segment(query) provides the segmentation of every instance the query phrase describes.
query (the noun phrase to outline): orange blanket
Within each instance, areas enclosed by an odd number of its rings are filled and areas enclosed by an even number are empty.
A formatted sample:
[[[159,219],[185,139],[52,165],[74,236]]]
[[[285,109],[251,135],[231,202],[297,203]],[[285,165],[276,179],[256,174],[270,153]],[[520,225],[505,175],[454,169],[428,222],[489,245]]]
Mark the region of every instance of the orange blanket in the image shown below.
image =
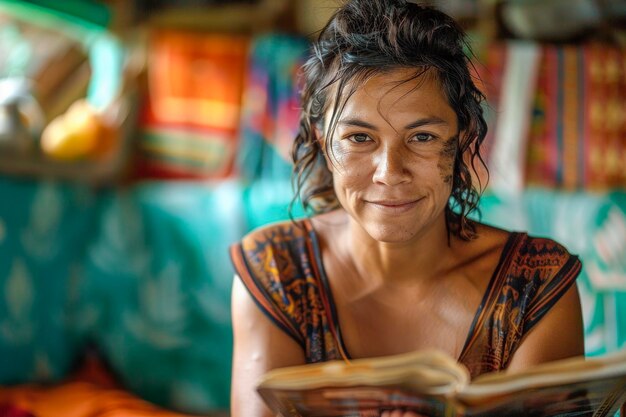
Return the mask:
[[[189,417],[186,415],[167,411],[149,403],[121,389],[103,387],[89,382],[78,381],[65,383],[49,387],[26,385],[0,388],[0,405],[5,404],[31,413],[35,417],[118,417]]]
[[[28,384],[6,387],[0,386],[0,417],[145,417],[191,417],[191,415],[168,411],[144,400],[123,389],[103,363],[97,354],[87,351],[79,369],[65,382],[50,386],[32,384]],[[228,412],[212,414],[206,417],[228,417]]]

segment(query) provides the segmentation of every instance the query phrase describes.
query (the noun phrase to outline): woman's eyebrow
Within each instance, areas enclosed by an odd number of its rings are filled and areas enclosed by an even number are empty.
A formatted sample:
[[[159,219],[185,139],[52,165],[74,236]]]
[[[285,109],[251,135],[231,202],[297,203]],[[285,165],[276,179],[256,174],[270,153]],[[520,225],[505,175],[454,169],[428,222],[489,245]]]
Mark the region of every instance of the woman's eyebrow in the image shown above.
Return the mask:
[[[417,128],[426,125],[443,125],[447,126],[450,124],[446,121],[438,117],[434,116],[419,119],[409,124],[404,127],[405,130],[409,130]],[[341,120],[337,123],[342,126],[359,127],[368,129],[373,130],[378,130],[376,126],[370,123],[360,119],[356,118],[346,118]]]
[[[360,127],[372,130],[377,130],[376,126],[372,125],[372,124],[360,119],[356,118],[347,118],[345,119],[341,119],[338,123],[339,125],[344,126]]]
[[[413,122],[405,126],[404,130],[409,130],[417,128],[426,125],[444,125],[448,127],[449,123],[443,119],[438,117],[434,116],[420,119]]]
[[[440,118],[435,116],[427,117],[419,119],[405,126],[404,125],[404,130],[409,130],[414,129],[421,126],[430,125],[448,125],[448,122]],[[342,126],[346,126],[361,127],[365,129],[378,130],[378,128],[372,124],[360,119],[354,118],[348,118],[344,119],[340,119],[338,124]]]

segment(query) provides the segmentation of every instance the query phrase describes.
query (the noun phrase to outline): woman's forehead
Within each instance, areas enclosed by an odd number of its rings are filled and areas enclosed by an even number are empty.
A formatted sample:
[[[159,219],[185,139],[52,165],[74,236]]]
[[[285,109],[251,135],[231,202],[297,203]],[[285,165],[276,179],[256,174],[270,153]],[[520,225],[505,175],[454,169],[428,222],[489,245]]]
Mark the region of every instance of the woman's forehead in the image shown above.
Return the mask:
[[[456,119],[456,114],[449,104],[435,71],[431,70],[418,72],[414,69],[397,69],[372,75],[360,80],[356,78],[346,86],[345,90],[341,96],[345,101],[342,107],[340,118],[348,116],[360,115],[368,117],[378,114],[385,115],[403,113],[410,115],[412,113],[423,115],[434,116],[444,119]]]

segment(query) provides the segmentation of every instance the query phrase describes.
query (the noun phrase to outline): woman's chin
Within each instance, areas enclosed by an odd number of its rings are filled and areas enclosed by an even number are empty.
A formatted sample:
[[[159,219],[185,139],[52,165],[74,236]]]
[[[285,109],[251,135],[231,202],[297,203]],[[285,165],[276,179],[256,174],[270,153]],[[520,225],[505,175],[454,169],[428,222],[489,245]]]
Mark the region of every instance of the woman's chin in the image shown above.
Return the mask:
[[[375,240],[382,243],[404,243],[412,240],[416,236],[416,232],[405,227],[395,226],[386,226],[378,224],[370,228],[365,228],[370,237]]]

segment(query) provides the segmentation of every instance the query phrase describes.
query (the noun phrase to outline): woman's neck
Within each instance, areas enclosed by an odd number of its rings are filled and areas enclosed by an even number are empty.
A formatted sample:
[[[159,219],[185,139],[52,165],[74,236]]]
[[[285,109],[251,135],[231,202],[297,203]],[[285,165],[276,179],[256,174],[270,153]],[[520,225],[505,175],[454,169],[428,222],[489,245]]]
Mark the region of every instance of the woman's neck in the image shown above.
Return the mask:
[[[445,264],[451,252],[451,246],[453,239],[448,239],[445,214],[442,214],[437,220],[408,241],[396,243],[381,242],[374,239],[358,224],[352,220],[348,221],[341,236],[346,253],[358,274],[367,284],[376,286],[385,285],[415,285],[436,278],[446,269]]]

